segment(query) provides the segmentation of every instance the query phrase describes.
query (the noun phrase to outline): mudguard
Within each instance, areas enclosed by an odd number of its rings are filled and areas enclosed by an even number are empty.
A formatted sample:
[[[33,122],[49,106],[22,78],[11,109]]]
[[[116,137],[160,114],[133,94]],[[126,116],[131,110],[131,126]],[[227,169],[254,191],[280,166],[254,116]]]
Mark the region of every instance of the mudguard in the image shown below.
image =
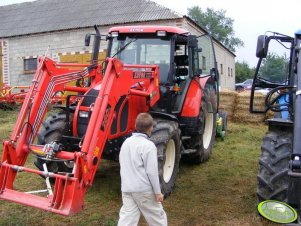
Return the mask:
[[[208,76],[206,77],[196,78],[192,80],[188,90],[186,96],[183,107],[181,113],[181,117],[189,117],[194,118],[199,116],[200,109],[201,107],[202,101],[206,101],[207,107],[208,110],[209,108],[209,112],[217,111],[217,95],[216,84],[214,80],[210,77]],[[204,92],[207,92],[205,96]]]

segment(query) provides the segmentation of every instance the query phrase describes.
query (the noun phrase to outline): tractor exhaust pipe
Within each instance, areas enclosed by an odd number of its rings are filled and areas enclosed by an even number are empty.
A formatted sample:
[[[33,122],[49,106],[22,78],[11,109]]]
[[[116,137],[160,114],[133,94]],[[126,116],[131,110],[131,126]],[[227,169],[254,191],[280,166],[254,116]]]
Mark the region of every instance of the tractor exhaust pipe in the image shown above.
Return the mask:
[[[98,61],[99,52],[100,44],[101,36],[99,31],[96,25],[94,25],[94,28],[96,32],[94,40],[93,49],[92,55],[91,64],[93,64],[97,65]]]
[[[94,28],[96,33],[94,36],[95,36],[94,41],[91,60],[91,65],[97,65],[98,61],[98,59],[100,44],[101,36],[99,31],[96,24],[95,26],[94,24]],[[91,34],[87,33],[85,37],[85,46],[89,46],[90,44]]]

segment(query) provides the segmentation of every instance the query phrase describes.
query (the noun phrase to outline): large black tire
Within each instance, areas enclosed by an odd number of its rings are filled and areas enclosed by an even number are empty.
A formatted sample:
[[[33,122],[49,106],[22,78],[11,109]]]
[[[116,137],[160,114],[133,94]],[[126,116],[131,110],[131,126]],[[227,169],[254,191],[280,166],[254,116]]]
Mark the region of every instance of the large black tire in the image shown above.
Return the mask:
[[[213,108],[213,111],[208,109],[208,104],[209,98],[207,94],[209,92],[204,92],[204,95],[202,99],[202,103],[199,118],[199,123],[201,124],[199,133],[192,135],[191,138],[185,148],[195,150],[195,151],[191,153],[184,156],[184,160],[191,163],[198,164],[205,162],[209,159],[212,152],[213,146],[215,140],[216,130],[216,112]]]
[[[291,132],[285,131],[276,130],[274,131],[270,131],[265,135],[261,149],[261,155],[259,161],[259,170],[257,178],[258,180],[257,194],[259,202],[266,200],[276,200],[284,202],[287,202],[288,178],[288,172],[290,156],[292,152],[292,146],[293,136]]]
[[[179,168],[179,164],[181,155],[180,152],[181,148],[180,131],[178,127],[178,123],[171,121],[166,120],[156,119],[156,125],[153,131],[151,136],[151,140],[155,143],[158,153],[158,164],[159,176],[162,195],[163,193],[166,198],[170,194],[175,184],[176,179]]]
[[[42,125],[38,133],[38,139],[37,143],[41,145],[44,145],[51,142],[55,141],[59,141],[64,133],[66,133],[65,129],[66,127],[66,115],[64,112],[60,112],[49,116],[42,124]],[[66,172],[71,173],[73,168],[73,161],[47,161],[42,158],[38,156],[36,159],[34,163],[39,170],[43,171],[43,164],[46,162],[47,167],[49,172],[55,172],[53,173],[62,172]],[[73,117],[71,113],[70,118]]]

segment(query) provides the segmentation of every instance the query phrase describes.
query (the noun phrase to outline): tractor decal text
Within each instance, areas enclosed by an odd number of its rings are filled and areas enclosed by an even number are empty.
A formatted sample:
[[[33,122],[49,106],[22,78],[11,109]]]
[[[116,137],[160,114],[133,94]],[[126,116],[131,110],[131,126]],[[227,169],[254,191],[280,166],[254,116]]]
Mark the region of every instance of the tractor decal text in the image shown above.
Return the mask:
[[[133,79],[139,79],[152,78],[152,73],[150,72],[138,71],[134,71],[133,74]]]

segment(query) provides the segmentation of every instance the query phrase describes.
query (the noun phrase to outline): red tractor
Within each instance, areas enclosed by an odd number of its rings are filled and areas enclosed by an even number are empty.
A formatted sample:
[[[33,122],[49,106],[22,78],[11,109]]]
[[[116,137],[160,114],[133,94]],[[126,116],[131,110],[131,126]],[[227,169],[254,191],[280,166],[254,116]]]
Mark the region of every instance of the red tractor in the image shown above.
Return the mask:
[[[46,57],[39,58],[39,65],[30,89],[26,97],[10,139],[3,142],[3,154],[0,172],[0,198],[64,215],[74,214],[83,208],[85,192],[92,184],[101,159],[118,160],[119,150],[122,143],[134,130],[134,122],[137,115],[142,112],[148,112],[155,118],[156,126],[151,137],[158,149],[159,173],[162,191],[165,195],[169,195],[175,183],[181,157],[193,163],[200,163],[207,160],[211,154],[216,132],[216,116],[218,108],[218,73],[212,39],[206,35],[197,37],[180,28],[164,26],[143,26],[113,27],[105,37],[108,42],[107,60],[101,65],[97,63],[100,42],[102,37],[95,25],[94,43],[91,64],[87,65],[69,64],[60,64]],[[45,189],[26,192],[14,188],[14,181],[21,172],[42,176],[46,180]],[[66,97],[66,105],[57,107],[61,110],[54,114],[48,114],[51,100],[58,92],[74,92]],[[29,154],[34,155],[38,170],[25,166]],[[82,86],[67,85],[72,81],[79,81]],[[87,33],[85,43],[89,45],[91,35]],[[45,192],[45,196],[36,193]]]

